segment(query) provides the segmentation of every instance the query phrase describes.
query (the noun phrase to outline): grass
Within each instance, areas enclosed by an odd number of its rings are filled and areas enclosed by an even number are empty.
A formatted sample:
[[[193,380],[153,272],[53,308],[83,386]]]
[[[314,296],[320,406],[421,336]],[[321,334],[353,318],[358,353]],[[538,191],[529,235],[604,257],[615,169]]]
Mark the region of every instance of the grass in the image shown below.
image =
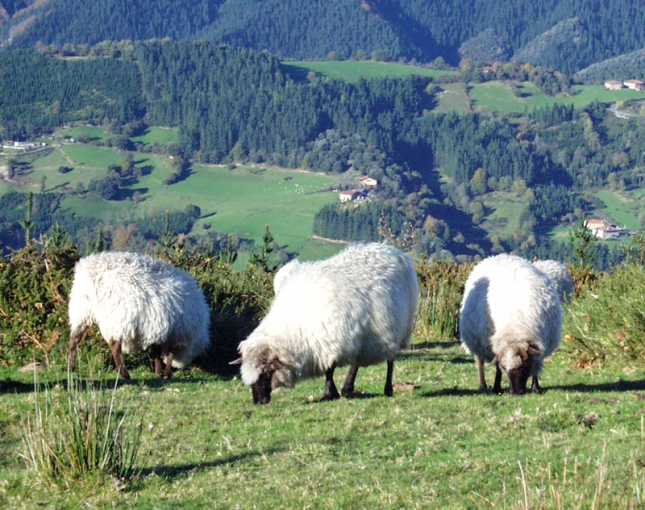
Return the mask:
[[[622,192],[607,190],[601,190],[590,194],[601,200],[607,206],[601,211],[620,226],[624,226],[629,229],[637,229],[641,228],[639,217],[641,213],[641,202],[640,198],[634,198],[631,193]]]
[[[137,142],[149,145],[157,144],[162,145],[173,143],[178,143],[179,139],[179,131],[177,128],[155,127],[154,126],[148,128],[144,134],[136,137],[132,137],[131,140],[136,143]]]
[[[596,100],[605,103],[622,102],[632,99],[645,99],[645,92],[632,90],[610,91],[601,86],[574,86],[575,95],[559,95],[555,97],[546,96],[531,82],[516,83],[517,94],[512,91],[511,82],[503,81],[490,81],[485,83],[464,85],[459,83],[442,85],[438,104],[434,111],[439,112],[455,111],[460,112],[469,112],[471,107],[474,111],[507,113],[530,111],[535,108],[541,108],[557,104],[573,104],[575,108],[582,108]]]
[[[494,192],[483,196],[483,204],[490,212],[486,217],[482,225],[485,230],[491,234],[496,234],[503,238],[509,237],[520,228],[519,219],[525,207],[522,201],[522,199],[511,193],[501,192]]]
[[[305,171],[240,166],[231,171],[223,166],[194,165],[190,177],[169,187],[163,181],[172,173],[172,159],[155,154],[133,153],[135,165],[145,170],[143,177],[125,189],[130,193],[138,192],[143,200],[136,205],[131,200],[105,201],[93,195],[67,193],[61,204],[63,210],[85,217],[90,217],[118,223],[126,223],[133,219],[165,214],[167,210],[174,211],[181,210],[193,203],[201,208],[203,217],[194,224],[193,235],[202,235],[211,229],[260,242],[268,224],[277,242],[292,252],[306,244],[312,233],[314,215],[324,205],[337,199],[337,193],[326,191],[335,181],[332,177]],[[46,191],[72,191],[81,183],[87,188],[91,181],[104,178],[110,164],[120,165],[126,155],[118,150],[76,143],[51,148],[40,157],[33,155],[30,169],[20,174],[16,182],[0,181],[0,195],[10,190],[39,192],[42,180],[46,178]],[[307,257],[320,258],[336,252],[336,245],[320,242],[309,244]],[[159,143],[161,134],[174,131],[158,128],[150,131],[149,143],[153,138]],[[72,167],[73,171],[63,174],[57,171],[62,166]]]
[[[325,76],[347,82],[355,82],[362,78],[405,77],[415,75],[427,76],[433,78],[444,75],[457,74],[453,71],[441,71],[428,69],[409,65],[387,62],[361,61],[309,61],[305,62],[283,62],[283,66],[312,71]]]
[[[268,407],[253,406],[250,391],[236,378],[229,380],[198,371],[181,373],[165,384],[143,370],[133,371],[134,381],[116,389],[119,405],[149,399],[150,405],[141,440],[139,463],[141,478],[125,485],[80,479],[66,490],[40,485],[18,460],[20,417],[30,409],[33,396],[29,376],[13,371],[0,372],[4,404],[0,412],[0,445],[5,454],[0,461],[0,504],[10,508],[98,506],[129,507],[136,500],[136,508],[254,508],[288,507],[331,508],[590,508],[596,499],[599,508],[622,508],[643,506],[644,471],[643,422],[645,371],[571,370],[561,355],[546,365],[543,376],[544,394],[519,397],[478,393],[475,364],[454,342],[417,340],[412,350],[402,354],[395,365],[395,382],[412,384],[397,388],[393,399],[383,397],[384,365],[359,370],[356,397],[325,403],[318,402],[324,386],[322,378],[299,383],[295,389],[277,392]],[[55,371],[44,375],[55,382],[60,375]],[[337,380],[341,380],[345,370],[338,370]]]

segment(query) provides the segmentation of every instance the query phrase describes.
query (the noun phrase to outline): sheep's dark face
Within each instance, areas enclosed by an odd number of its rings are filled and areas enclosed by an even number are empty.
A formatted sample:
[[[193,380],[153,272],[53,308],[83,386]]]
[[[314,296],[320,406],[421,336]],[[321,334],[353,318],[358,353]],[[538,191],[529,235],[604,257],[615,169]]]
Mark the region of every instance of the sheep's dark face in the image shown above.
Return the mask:
[[[538,372],[540,351],[527,345],[526,348],[508,348],[502,351],[495,359],[501,369],[508,377],[511,394],[518,395],[526,393],[526,388],[529,377]]]
[[[253,404],[267,404],[270,402],[272,387],[273,371],[266,371],[261,373],[257,381],[252,386]]]

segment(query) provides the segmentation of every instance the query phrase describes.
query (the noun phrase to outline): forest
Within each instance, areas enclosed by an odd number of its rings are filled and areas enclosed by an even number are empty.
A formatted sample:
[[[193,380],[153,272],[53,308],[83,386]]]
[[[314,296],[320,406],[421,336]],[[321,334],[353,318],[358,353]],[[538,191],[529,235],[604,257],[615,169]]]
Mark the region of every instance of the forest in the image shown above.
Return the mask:
[[[428,63],[438,58],[455,67],[463,57],[482,62],[526,62],[572,73],[604,60],[641,49],[645,34],[645,13],[636,0],[603,0],[592,2],[585,0],[501,0],[497,2],[482,0],[438,1],[416,0],[314,0],[304,3],[293,0],[204,0],[196,1],[52,0],[48,2],[29,0],[4,0],[0,5],[5,13],[0,19],[0,37],[13,48],[32,48],[54,45],[61,48],[68,44],[92,46],[104,41],[133,40],[137,41],[168,37],[177,40],[202,40],[260,51],[266,50],[283,58],[312,60],[326,58],[332,54],[337,58],[372,57]]]
[[[123,150],[133,149],[129,138],[150,125],[179,127],[179,143],[168,148],[179,160],[175,176],[167,185],[181,179],[190,163],[254,163],[306,169],[340,176],[349,171],[380,180],[366,208],[342,211],[338,207],[322,211],[316,221],[316,234],[354,241],[358,235],[352,224],[362,224],[362,214],[373,218],[360,228],[367,238],[375,239],[384,225],[397,235],[409,230],[415,249],[441,258],[462,255],[466,257],[514,248],[530,255],[536,248],[561,250],[542,235],[555,224],[573,222],[589,207],[588,189],[602,187],[629,189],[641,186],[644,151],[643,123],[637,118],[617,119],[599,102],[578,110],[558,104],[522,114],[432,113],[437,88],[428,77],[369,79],[350,84],[309,73],[298,73],[268,53],[203,42],[163,41],[106,43],[92,50],[102,56],[70,58],[24,50],[0,52],[0,119],[3,140],[26,139],[74,121],[107,126],[115,133],[114,143]],[[512,193],[524,203],[518,231],[510,238],[491,239],[479,225],[484,211],[483,197],[493,192]],[[108,199],[119,199],[119,179],[129,178],[118,169],[88,190]],[[17,237],[16,214],[4,216],[4,242]],[[54,219],[68,228],[68,218],[51,216],[49,225]],[[2,207],[13,208],[11,196]],[[55,213],[55,198],[48,209]],[[526,79],[540,75],[528,73]]]

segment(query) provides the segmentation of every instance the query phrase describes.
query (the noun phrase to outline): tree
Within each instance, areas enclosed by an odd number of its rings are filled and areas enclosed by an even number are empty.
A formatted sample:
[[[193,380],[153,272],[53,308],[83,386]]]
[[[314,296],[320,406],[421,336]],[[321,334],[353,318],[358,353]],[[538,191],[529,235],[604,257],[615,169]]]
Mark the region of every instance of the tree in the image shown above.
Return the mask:
[[[274,272],[277,268],[277,264],[270,263],[270,256],[275,248],[274,238],[270,232],[268,224],[266,226],[266,231],[262,238],[263,242],[262,246],[258,249],[254,248],[250,253],[250,257],[249,261],[250,263],[260,267],[264,272]]]
[[[595,259],[596,250],[594,244],[598,240],[588,228],[588,221],[584,215],[582,215],[576,227],[569,231],[569,237],[574,247],[574,256],[582,267],[591,268]]]

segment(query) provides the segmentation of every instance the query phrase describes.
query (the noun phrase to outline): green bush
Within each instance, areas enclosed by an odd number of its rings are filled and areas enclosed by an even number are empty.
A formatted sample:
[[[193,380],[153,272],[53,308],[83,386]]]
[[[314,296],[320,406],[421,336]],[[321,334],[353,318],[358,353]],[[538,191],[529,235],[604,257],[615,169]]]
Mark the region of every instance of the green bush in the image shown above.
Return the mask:
[[[593,282],[581,288],[577,296],[565,309],[561,350],[570,356],[574,365],[582,367],[593,365],[611,365],[616,367],[643,366],[645,359],[645,269],[639,264],[624,264],[615,268],[613,272],[596,276]]]
[[[417,266],[420,288],[420,299],[415,330],[415,335],[428,339],[457,339],[459,335],[459,315],[464,286],[466,280],[472,268],[470,264],[460,265],[444,261],[430,262],[423,259]]]

